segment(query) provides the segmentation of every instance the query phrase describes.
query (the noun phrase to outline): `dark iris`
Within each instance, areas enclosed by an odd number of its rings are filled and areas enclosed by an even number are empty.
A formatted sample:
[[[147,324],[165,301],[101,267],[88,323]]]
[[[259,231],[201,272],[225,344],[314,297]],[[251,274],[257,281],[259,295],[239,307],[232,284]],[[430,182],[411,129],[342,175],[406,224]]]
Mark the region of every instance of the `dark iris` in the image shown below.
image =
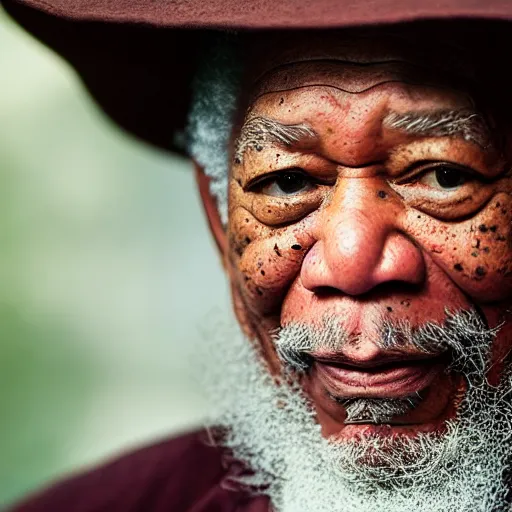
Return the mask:
[[[437,180],[440,186],[447,189],[451,188],[455,188],[462,185],[466,182],[466,174],[460,170],[453,168],[440,166],[436,169],[435,174]]]
[[[277,176],[275,180],[276,184],[280,188],[282,192],[289,194],[295,193],[303,189],[307,184],[307,178],[303,174],[296,172],[286,172]]]

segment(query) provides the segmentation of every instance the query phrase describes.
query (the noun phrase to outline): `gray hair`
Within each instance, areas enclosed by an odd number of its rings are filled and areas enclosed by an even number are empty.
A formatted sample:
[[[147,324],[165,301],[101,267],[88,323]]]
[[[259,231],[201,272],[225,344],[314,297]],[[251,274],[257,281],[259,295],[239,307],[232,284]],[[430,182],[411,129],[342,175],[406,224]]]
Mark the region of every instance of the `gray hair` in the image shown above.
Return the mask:
[[[205,53],[203,59],[198,68],[193,84],[192,99],[186,132],[186,144],[188,153],[199,164],[210,179],[210,192],[216,200],[221,220],[226,226],[228,217],[229,146],[237,104],[241,75],[241,65],[233,39],[234,35],[222,34],[217,36]]]
[[[427,355],[439,355],[449,350],[453,351],[452,369],[470,375],[481,375],[488,362],[486,352],[501,327],[488,328],[476,310],[460,311],[455,312],[445,309],[445,318],[442,323],[428,322],[414,329],[407,320],[395,322],[384,320],[378,330],[378,338],[373,342],[384,350],[396,350],[412,348]],[[334,314],[324,316],[321,328],[309,324],[293,323],[283,327],[274,333],[274,340],[279,357],[288,366],[300,371],[308,370],[311,361],[310,354],[316,351],[339,352],[347,343],[358,342],[358,336],[351,336],[344,328],[339,318]]]

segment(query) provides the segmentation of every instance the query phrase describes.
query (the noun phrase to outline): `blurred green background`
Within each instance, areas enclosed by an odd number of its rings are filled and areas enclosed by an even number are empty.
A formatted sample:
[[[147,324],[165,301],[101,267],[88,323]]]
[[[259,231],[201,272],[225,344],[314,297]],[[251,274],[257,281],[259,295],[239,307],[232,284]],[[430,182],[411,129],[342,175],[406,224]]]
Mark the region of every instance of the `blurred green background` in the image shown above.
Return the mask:
[[[0,505],[11,501],[65,473],[95,463],[130,448],[197,425],[206,409],[185,362],[198,336],[202,319],[214,308],[228,308],[226,286],[199,206],[189,162],[150,149],[117,130],[96,108],[67,64],[18,28],[0,11],[0,351]]]

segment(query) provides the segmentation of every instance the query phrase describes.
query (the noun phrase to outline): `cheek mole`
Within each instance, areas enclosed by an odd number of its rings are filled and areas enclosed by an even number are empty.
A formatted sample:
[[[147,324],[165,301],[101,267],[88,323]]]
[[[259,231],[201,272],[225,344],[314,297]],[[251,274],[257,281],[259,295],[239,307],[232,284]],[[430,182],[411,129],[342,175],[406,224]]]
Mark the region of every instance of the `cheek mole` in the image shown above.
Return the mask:
[[[475,273],[478,277],[482,277],[486,275],[486,271],[484,267],[480,266],[479,266],[475,269]]]

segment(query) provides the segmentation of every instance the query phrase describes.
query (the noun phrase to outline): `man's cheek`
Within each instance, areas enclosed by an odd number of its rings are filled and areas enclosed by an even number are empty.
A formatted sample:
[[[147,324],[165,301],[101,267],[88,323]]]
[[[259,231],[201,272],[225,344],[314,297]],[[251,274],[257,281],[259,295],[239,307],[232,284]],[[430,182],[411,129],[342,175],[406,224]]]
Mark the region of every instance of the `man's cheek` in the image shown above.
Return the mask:
[[[310,221],[306,218],[296,224],[280,228],[270,228],[259,222],[247,210],[240,207],[232,209],[229,228],[230,254],[231,263],[234,269],[239,288],[246,304],[254,313],[261,315],[271,315],[279,313],[283,299],[293,281],[299,274],[304,255],[314,242],[309,229]]]
[[[481,310],[491,328],[497,328],[498,330],[492,349],[490,369],[487,377],[490,385],[497,385],[505,369],[512,361],[511,357],[512,343],[512,322],[511,299],[505,301],[482,306]]]
[[[424,249],[430,253],[435,263],[468,295],[477,302],[485,302],[503,300],[512,295],[512,199],[509,193],[499,193],[477,214],[470,219],[458,222],[443,222],[412,210],[407,212],[404,222],[404,228]]]

